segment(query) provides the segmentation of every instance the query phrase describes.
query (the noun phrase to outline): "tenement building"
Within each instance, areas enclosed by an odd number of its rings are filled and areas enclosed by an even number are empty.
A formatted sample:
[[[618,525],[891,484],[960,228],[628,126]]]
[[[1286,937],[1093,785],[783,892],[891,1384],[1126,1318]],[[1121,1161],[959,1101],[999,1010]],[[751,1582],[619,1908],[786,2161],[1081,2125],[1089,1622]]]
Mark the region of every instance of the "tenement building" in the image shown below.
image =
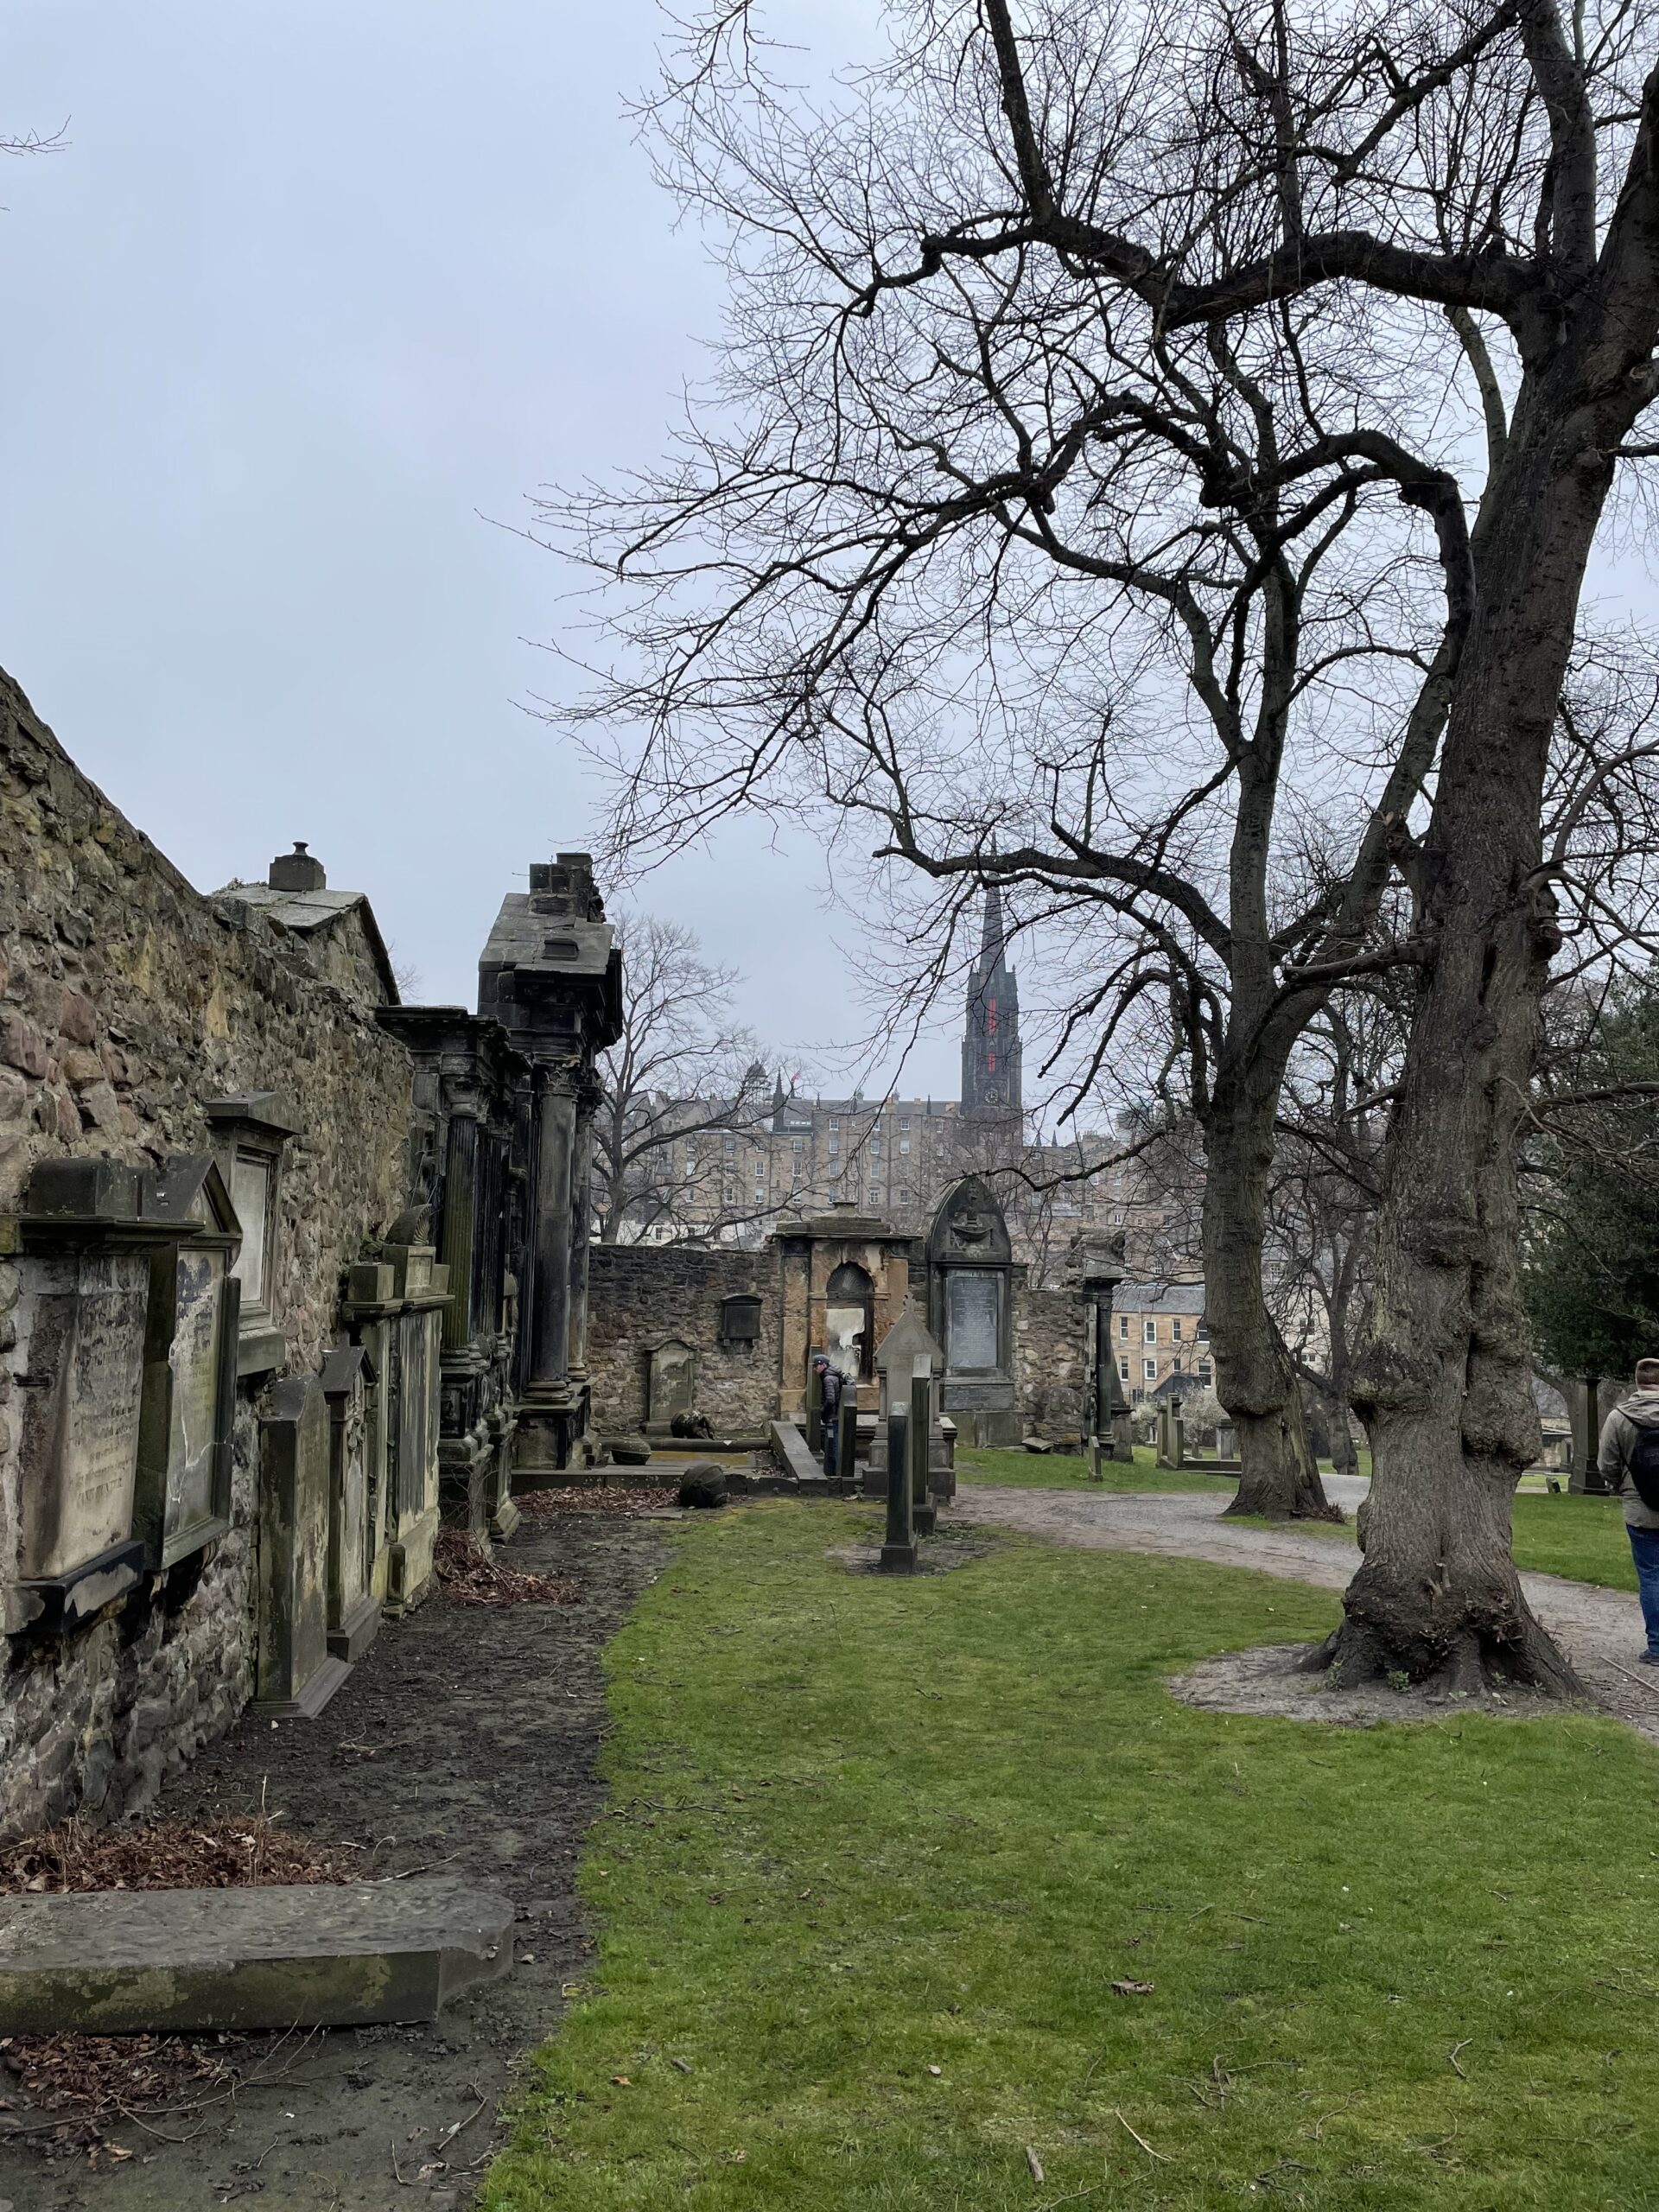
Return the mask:
[[[665,1143],[660,1174],[675,1195],[644,1241],[683,1243],[689,1237],[756,1248],[785,1221],[846,1204],[884,1217],[911,1234],[923,1233],[943,1193],[968,1172],[985,1175],[999,1195],[1017,1253],[1039,1282],[1058,1282],[1066,1251],[1077,1236],[1122,1235],[1150,1261],[1163,1212],[1133,1161],[1119,1163],[1120,1138],[1098,1131],[1043,1142],[1031,1133],[1025,1111],[1018,980],[1008,963],[1001,892],[994,885],[986,892],[979,951],[965,985],[960,1098],[804,1095],[776,1078],[769,1116],[735,1103],[723,1128],[718,1102],[685,1100],[686,1132]]]

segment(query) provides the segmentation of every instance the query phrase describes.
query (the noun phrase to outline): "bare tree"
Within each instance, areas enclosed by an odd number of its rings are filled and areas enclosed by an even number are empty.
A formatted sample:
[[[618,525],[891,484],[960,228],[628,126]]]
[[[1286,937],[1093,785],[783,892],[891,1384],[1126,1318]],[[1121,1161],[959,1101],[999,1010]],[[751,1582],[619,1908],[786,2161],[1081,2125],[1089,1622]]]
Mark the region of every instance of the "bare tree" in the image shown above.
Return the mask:
[[[594,1121],[594,1208],[600,1240],[610,1243],[739,1235],[770,1219],[776,1210],[770,1194],[753,1199],[750,1154],[765,1154],[773,1095],[752,1033],[732,1019],[735,973],[705,962],[694,932],[683,926],[624,909],[616,919],[624,956],[624,1015],[621,1036],[601,1056],[597,1071],[602,1094]]]
[[[641,806],[693,788],[715,804],[745,789],[855,704],[878,760],[923,677],[892,637],[925,633],[939,691],[1014,621],[968,588],[962,628],[911,594],[912,556],[949,538],[968,587],[1005,552],[960,537],[963,503],[1007,518],[1002,546],[1046,536],[1080,450],[1111,446],[1135,420],[1135,375],[1222,357],[1248,378],[1286,351],[1314,381],[1306,421],[1240,454],[1202,499],[1245,531],[1273,501],[1336,503],[1390,486],[1441,570],[1446,618],[1418,691],[1423,724],[1446,731],[1422,834],[1395,823],[1395,855],[1414,889],[1413,1020],[1390,1130],[1371,1340],[1355,1368],[1376,1459],[1367,1549],[1327,1661],[1467,1683],[1491,1666],[1561,1688],[1571,1675],[1526,1607],[1508,1550],[1508,1497],[1538,1441],[1519,1281],[1516,1159],[1547,968],[1560,943],[1559,876],[1540,830],[1551,741],[1586,561],[1619,464],[1659,456],[1631,433],[1659,390],[1659,89],[1651,13],[1618,0],[1563,18],[1552,0],[1323,6],[1093,8],[1068,0],[983,0],[973,13],[925,0],[899,14],[893,61],[860,81],[858,106],[801,121],[732,59],[748,11],[728,7],[679,86],[678,181],[734,224],[738,303],[725,398],[770,384],[837,411],[850,463],[830,478],[788,467],[770,420],[753,421],[738,497],[715,432],[695,426],[671,516],[647,485],[636,518],[640,550],[675,527],[702,536],[702,560],[657,575],[658,615],[692,578],[739,577],[747,606],[766,598],[771,554],[787,538],[801,588],[839,595],[840,620],[791,658],[765,625],[753,626],[749,740],[700,772],[674,724],[687,696],[668,685]],[[1083,319],[1129,371],[1106,392],[994,304],[996,291]],[[1042,399],[968,417],[959,392],[1007,343]],[[915,411],[884,436],[849,402],[879,356]],[[689,670],[717,655],[729,602],[678,612]],[[783,320],[756,310],[768,282],[818,313]],[[1049,614],[1041,589],[1019,576],[1026,636]],[[855,657],[863,679],[840,694],[825,678]],[[931,832],[927,788],[910,796],[910,819]]]

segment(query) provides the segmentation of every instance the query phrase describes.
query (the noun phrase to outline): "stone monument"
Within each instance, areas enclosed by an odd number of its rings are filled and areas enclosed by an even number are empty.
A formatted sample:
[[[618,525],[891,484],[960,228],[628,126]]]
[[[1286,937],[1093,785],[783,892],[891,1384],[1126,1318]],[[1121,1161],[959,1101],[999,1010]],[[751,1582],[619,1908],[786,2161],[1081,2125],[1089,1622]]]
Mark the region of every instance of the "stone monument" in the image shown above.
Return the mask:
[[[1012,1249],[1006,1221],[992,1192],[981,1176],[969,1175],[950,1188],[936,1211],[927,1240],[928,1312],[932,1334],[944,1350],[941,1410],[952,1415],[971,1440],[982,1446],[1017,1443],[1020,1431],[1012,1369]]]
[[[53,1160],[35,1166],[18,1220],[21,1287],[16,1310],[20,1493],[11,1557],[0,1563],[6,1633],[69,1630],[137,1585],[144,1568],[144,1546],[132,1527],[143,1404],[151,1251],[174,1239],[173,1224],[144,1218],[141,1172],[114,1160]]]
[[[224,1535],[230,1527],[232,1428],[238,1363],[240,1284],[232,1272],[242,1236],[226,1184],[213,1158],[176,1157],[143,1179],[143,1209],[170,1236],[151,1249],[143,1397],[132,1525],[152,1570],[168,1567]]]
[[[550,1487],[568,1466],[575,1441],[586,1429],[588,1401],[586,1365],[587,1276],[593,1116],[601,1096],[594,1072],[594,1054],[622,1033],[621,963],[586,853],[563,853],[551,862],[531,864],[529,891],[505,898],[480,962],[479,1014],[499,1021],[528,1067],[514,1143],[527,1175],[526,1267],[520,1287],[515,1465],[521,1482]]]

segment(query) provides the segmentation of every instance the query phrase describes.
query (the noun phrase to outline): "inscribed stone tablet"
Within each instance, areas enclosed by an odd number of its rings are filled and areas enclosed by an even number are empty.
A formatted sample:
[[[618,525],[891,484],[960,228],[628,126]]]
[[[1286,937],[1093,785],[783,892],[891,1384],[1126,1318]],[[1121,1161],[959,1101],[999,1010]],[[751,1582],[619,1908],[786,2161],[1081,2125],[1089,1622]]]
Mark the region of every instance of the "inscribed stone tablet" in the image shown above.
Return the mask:
[[[231,1178],[231,1196],[243,1236],[233,1271],[241,1286],[244,1310],[265,1303],[264,1273],[267,1217],[272,1171],[270,1161],[265,1157],[238,1153],[233,1161]]]
[[[27,1334],[22,1452],[21,1538],[17,1571],[24,1578],[62,1575],[130,1536],[138,1440],[149,1262],[139,1253],[34,1260],[27,1264],[20,1322]]]
[[[677,1339],[660,1346],[652,1354],[649,1378],[649,1420],[654,1424],[667,1424],[677,1414],[691,1413],[693,1403],[693,1348]]]
[[[952,1269],[946,1276],[946,1315],[948,1364],[952,1370],[992,1370],[998,1367],[1000,1286],[997,1277],[989,1274]]]
[[[219,1332],[223,1311],[226,1256],[223,1250],[184,1249],[178,1257],[176,1326],[168,1360],[173,1375],[164,1536],[169,1546],[175,1535],[213,1520],[215,1513],[215,1452]]]

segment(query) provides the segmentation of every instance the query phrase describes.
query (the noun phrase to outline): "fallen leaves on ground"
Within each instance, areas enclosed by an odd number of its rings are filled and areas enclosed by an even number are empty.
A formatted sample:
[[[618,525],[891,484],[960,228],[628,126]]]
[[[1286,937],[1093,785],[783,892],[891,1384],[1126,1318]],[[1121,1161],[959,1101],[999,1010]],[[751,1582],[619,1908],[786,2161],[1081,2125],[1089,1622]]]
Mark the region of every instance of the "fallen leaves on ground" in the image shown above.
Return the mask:
[[[0,1848],[0,1894],[57,1893],[107,1889],[147,1890],[348,1882],[362,1871],[359,1855],[341,1847],[315,1844],[281,1829],[274,1815],[262,1814],[195,1826],[164,1821],[90,1832],[75,1821]]]
[[[539,1516],[573,1511],[599,1512],[628,1517],[676,1506],[678,1497],[677,1487],[645,1484],[627,1486],[593,1484],[545,1490],[535,1490],[515,1494],[513,1501],[526,1516]]]
[[[1149,1994],[1154,1993],[1154,1986],[1150,1982],[1125,1978],[1112,1980],[1110,1986],[1115,1993],[1125,1996]]]
[[[580,1601],[580,1587],[569,1579],[517,1569],[502,1565],[483,1547],[457,1529],[442,1532],[435,1549],[435,1568],[444,1595],[462,1603],[503,1605],[530,1602],[569,1604]]]

